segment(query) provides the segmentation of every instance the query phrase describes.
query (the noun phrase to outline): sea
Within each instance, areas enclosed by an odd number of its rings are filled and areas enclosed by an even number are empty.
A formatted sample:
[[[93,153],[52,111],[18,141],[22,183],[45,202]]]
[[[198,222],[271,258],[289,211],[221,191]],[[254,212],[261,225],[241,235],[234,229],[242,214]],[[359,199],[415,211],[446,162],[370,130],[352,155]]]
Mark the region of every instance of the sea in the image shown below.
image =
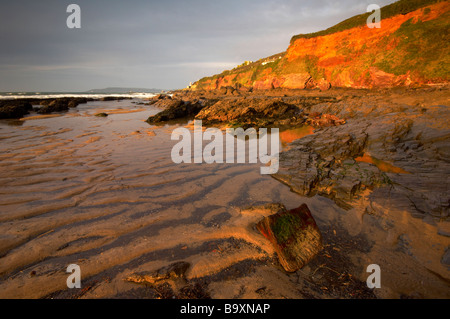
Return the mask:
[[[118,97],[129,98],[142,99],[154,97],[156,93],[141,93],[137,92],[119,93],[100,93],[78,92],[0,92],[0,100],[21,99],[27,98],[34,99],[46,99],[67,98],[65,97],[71,98],[78,97],[83,98],[87,98],[100,99],[104,97]]]

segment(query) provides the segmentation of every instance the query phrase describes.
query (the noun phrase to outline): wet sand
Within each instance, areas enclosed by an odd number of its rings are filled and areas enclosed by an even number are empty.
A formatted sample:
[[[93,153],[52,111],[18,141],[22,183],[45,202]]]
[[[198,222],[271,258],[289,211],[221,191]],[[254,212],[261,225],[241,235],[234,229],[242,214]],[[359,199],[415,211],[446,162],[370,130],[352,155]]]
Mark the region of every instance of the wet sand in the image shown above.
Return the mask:
[[[51,116],[25,118],[18,121],[0,121],[0,298],[164,298],[169,297],[258,298],[351,298],[450,297],[449,271],[439,262],[450,238],[438,235],[438,228],[448,224],[430,225],[407,214],[374,216],[356,207],[347,211],[337,206],[330,200],[319,196],[307,198],[291,192],[288,187],[270,177],[259,173],[260,164],[174,164],[169,156],[175,142],[170,140],[171,131],[178,126],[187,126],[187,122],[163,126],[151,126],[143,121],[160,109],[136,107],[129,101],[115,102],[91,102],[67,113]],[[283,271],[269,242],[251,226],[271,211],[263,209],[246,211],[246,207],[278,202],[290,209],[307,203],[325,237],[325,249],[315,260],[298,272],[290,274]],[[125,280],[130,274],[141,271],[153,271],[178,261],[185,261],[191,264],[186,274],[187,286],[183,288],[163,284],[157,287],[143,286]],[[374,291],[365,288],[366,268],[371,263],[380,264],[382,271],[382,288]],[[70,263],[81,266],[82,289],[68,289],[66,268]],[[285,133],[286,144],[295,138],[292,131]],[[298,128],[298,134],[312,134],[309,129]],[[94,117],[101,111],[110,115],[104,118]]]

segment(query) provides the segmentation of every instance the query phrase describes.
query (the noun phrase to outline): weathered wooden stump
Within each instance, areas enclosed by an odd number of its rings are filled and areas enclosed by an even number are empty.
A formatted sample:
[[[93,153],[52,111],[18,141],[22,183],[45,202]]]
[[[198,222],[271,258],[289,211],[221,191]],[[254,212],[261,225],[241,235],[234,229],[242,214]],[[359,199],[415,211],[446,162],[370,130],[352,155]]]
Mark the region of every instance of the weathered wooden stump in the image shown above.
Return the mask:
[[[283,210],[273,215],[266,217],[257,224],[257,228],[273,245],[277,253],[280,263],[287,272],[294,272],[306,265],[323,247],[322,242],[322,236],[318,227],[309,209],[305,203],[299,207],[288,211]]]

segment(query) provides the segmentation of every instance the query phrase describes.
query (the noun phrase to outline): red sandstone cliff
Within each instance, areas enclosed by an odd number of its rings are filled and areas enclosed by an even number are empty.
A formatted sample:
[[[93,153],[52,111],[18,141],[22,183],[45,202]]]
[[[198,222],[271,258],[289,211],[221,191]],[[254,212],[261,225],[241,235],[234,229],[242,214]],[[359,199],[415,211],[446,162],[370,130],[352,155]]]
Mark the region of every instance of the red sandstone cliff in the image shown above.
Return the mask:
[[[300,89],[309,88],[319,88],[326,91],[330,86],[339,87],[368,88],[419,85],[434,83],[448,82],[450,59],[448,54],[450,39],[449,17],[450,1],[417,1],[417,4],[403,0],[381,9],[382,20],[380,29],[369,28],[366,24],[327,34],[326,30],[318,33],[319,35],[301,35],[294,37],[286,52],[226,71],[218,75],[204,78],[193,84],[192,88],[210,90],[230,86],[237,88],[271,89],[280,87]],[[407,12],[399,6],[403,4],[418,7]],[[392,16],[383,18],[383,12],[389,12]],[[365,16],[357,16],[356,18],[360,20]],[[354,18],[344,21],[348,24]],[[334,29],[340,29],[338,24]]]

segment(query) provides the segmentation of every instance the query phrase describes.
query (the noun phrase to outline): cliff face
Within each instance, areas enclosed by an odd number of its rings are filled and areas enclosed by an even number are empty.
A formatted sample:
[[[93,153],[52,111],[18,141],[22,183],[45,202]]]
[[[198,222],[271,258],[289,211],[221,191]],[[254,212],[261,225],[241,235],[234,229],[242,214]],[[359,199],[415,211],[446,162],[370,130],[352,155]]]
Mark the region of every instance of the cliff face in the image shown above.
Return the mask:
[[[241,87],[251,87],[255,89],[288,88],[300,89],[309,88],[327,89],[331,86],[338,87],[369,88],[416,85],[449,82],[450,60],[448,52],[450,48],[450,1],[416,1],[424,4],[419,8],[406,13],[395,8],[399,14],[392,13],[392,5],[381,9],[382,20],[380,29],[371,29],[364,25],[330,33],[326,30],[312,35],[300,35],[294,37],[286,52],[209,77],[197,81],[191,88],[210,90],[228,86]],[[390,17],[383,18],[383,12],[391,13]],[[354,18],[366,19],[363,15]],[[340,24],[351,22],[353,18]],[[335,30],[338,25],[328,30]],[[399,4],[406,4],[404,0]],[[427,2],[436,2],[428,5]]]

